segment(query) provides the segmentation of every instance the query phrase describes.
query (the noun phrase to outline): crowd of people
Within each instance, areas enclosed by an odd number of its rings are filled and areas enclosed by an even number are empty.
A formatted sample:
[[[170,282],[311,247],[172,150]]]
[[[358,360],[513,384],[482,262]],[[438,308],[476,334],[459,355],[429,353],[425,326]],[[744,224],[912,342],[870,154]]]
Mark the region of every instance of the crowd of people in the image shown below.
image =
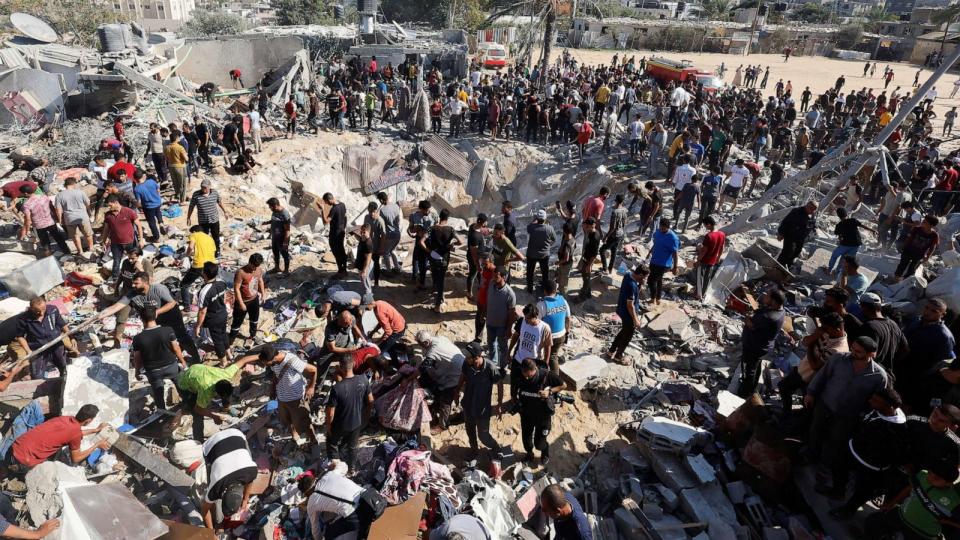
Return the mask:
[[[333,59],[316,86],[295,91],[280,112],[271,111],[266,91],[258,87],[250,112],[215,127],[200,117],[152,127],[145,141],[130,141],[121,117],[90,158],[97,191],[91,199],[72,177],[51,194],[52,170],[45,160],[17,163],[29,176],[1,186],[21,222],[21,240],[34,233],[42,249],[104,261],[110,293],[97,319],[117,318],[112,344],[122,344],[124,325],[133,313],[145,327],[129,345],[137,374],[148,381],[156,408],[165,408],[164,382],[175,382],[210,474],[201,512],[208,527],[247,507],[256,468],[242,432],[228,428],[205,440],[204,421],[227,422],[236,376],[249,364],[263,370],[276,394],[279,419],[299,445],[316,445],[314,414],[321,414],[329,465],[298,479],[314,538],[364,533],[383,506],[378,494],[359,483],[356,445],[378,400],[425,399],[415,389],[427,389],[434,433],[449,429],[458,405],[473,455],[484,446],[495,461],[504,450],[490,426],[493,415],[518,414],[525,462],[549,464],[552,418],[567,389],[560,374],[576,308],[595,297],[598,277],[622,269],[615,311],[621,326],[605,354],[613,362],[632,366],[629,347],[647,312],[677,298],[669,285],[679,277],[683,244],[696,245],[690,302],[703,300],[730,244],[720,225],[736,217],[738,205],[786,180],[791,169],[811,167],[845,142],[876,137],[913,96],[899,87],[888,93],[893,70],[884,73],[885,88],[846,89],[845,75],[819,93],[779,80],[765,97],[772,67],[738,66],[731,84],[721,90],[654,80],[645,73],[647,59],[615,55],[609,65],[584,66],[565,50],[554,63],[487,72],[474,62],[465,79],[446,79],[437,67]],[[942,151],[933,131],[935,95],[927,95],[883,141],[892,159],[889,175],[856,175],[827,209],[809,201],[791,210],[777,227],[780,265],[794,267],[825,214],[836,215],[837,248],[824,272],[832,278],[821,305],[809,310],[813,331],[794,341],[802,360],[763,392],[779,400],[783,419],[807,418],[804,458],[821,467],[824,478],[817,491],[844,501],[833,513],[845,518],[882,493],[885,502],[866,524],[878,536],[895,529],[917,539],[955,534],[960,458],[959,366],[947,305],[927,298],[917,321],[894,312],[859,270],[858,251],[866,245],[901,257],[892,280],[907,279],[928,263],[942,243],[937,224],[960,203],[960,154]],[[224,282],[221,218],[230,215],[211,179],[213,147],[222,147],[226,166],[240,173],[258,165],[253,156],[262,149],[261,124],[277,114],[290,137],[307,130],[371,129],[406,117],[419,88],[430,97],[431,131],[452,137],[486,137],[575,149],[581,162],[597,156],[634,166],[626,187],[603,186],[585,200],[534,209],[524,224],[505,200],[496,215],[471,215],[464,240],[450,224],[451,212],[422,199],[408,216],[387,191],[371,198],[359,229],[349,228],[347,205],[328,192],[316,203],[336,266],[314,312],[324,326],[301,342],[265,342],[260,323],[276,278],[285,278],[298,263],[291,253],[292,215],[276,197],[264,202],[272,265],[259,253],[245,254],[230,283]],[[57,307],[37,296],[26,312],[3,323],[2,341],[16,364],[0,386],[25,373],[38,379],[55,367],[62,373],[78,350]],[[444,313],[449,289],[462,290],[475,307],[474,340],[461,347],[443,335],[408,329],[409,312],[391,303],[391,289],[381,285],[404,272],[398,254],[405,235],[412,246],[411,285],[433,294],[432,309]],[[788,285],[767,287],[744,323],[737,391],[746,398],[759,390],[764,359],[787,340],[784,325],[792,295]],[[52,419],[24,432],[6,451],[5,470],[28,470],[67,447],[75,464],[91,454],[79,442],[98,411],[91,403],[74,416]],[[161,208],[172,203],[187,205],[181,278],[172,284],[157,283],[143,246],[170,237]],[[555,539],[590,539],[584,510],[570,493],[554,485],[541,494],[541,508],[555,523]],[[482,522],[458,515],[434,532],[441,538],[486,538]],[[315,400],[321,374],[335,361],[335,383],[325,402]],[[449,284],[454,253],[468,263],[463,286]],[[380,425],[416,431],[409,419],[379,416]],[[853,216],[862,205],[877,210],[877,223],[863,223]],[[625,249],[630,242],[644,245],[639,261]],[[368,332],[360,322],[369,311],[378,324]],[[343,286],[355,269],[360,291]],[[0,533],[11,537],[15,528],[0,521]],[[582,281],[578,292],[569,291],[571,275]],[[56,526],[44,524],[37,539]]]

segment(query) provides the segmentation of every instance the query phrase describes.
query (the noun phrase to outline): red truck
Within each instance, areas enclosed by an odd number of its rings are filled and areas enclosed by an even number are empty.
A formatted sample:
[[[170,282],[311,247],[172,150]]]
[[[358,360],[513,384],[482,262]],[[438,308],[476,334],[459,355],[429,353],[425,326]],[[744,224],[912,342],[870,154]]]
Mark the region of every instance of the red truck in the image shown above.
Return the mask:
[[[660,57],[653,57],[646,64],[646,74],[664,85],[671,81],[678,83],[683,83],[689,80],[703,84],[703,88],[709,93],[715,93],[726,85],[712,73],[695,68],[689,60],[675,61]]]

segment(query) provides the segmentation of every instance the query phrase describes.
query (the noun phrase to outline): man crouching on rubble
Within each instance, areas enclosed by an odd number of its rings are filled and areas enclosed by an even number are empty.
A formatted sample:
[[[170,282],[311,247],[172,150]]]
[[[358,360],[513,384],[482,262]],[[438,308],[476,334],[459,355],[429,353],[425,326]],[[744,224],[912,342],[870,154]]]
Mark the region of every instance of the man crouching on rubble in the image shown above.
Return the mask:
[[[202,450],[204,463],[209,473],[207,490],[202,501],[201,512],[205,526],[214,529],[214,511],[218,504],[224,521],[237,513],[247,510],[253,483],[258,474],[258,468],[252,457],[244,434],[238,429],[232,428],[221,431],[204,443]]]
[[[94,405],[88,404],[81,407],[75,416],[62,416],[50,419],[27,431],[16,440],[7,454],[3,469],[14,471],[22,471],[31,469],[53,457],[65,446],[69,446],[71,463],[79,464],[98,448],[106,450],[110,448],[110,442],[103,440],[85,450],[79,449],[84,436],[100,432],[109,426],[104,423],[93,429],[85,429],[99,413],[99,409]]]
[[[193,423],[192,430],[193,440],[204,441],[203,417],[209,417],[218,425],[222,423],[225,418],[223,414],[212,412],[210,408],[214,397],[219,397],[223,403],[224,408],[228,405],[234,389],[232,381],[246,364],[259,360],[257,355],[248,355],[226,368],[222,368],[200,364],[194,364],[180,374],[177,380],[176,387],[181,396],[183,410],[192,414]]]

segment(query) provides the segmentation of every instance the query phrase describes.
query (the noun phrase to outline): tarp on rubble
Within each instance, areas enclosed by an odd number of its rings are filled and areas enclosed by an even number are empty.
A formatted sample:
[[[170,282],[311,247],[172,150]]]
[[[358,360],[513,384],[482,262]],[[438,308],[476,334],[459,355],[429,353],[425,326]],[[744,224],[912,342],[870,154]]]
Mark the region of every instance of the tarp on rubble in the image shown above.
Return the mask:
[[[754,261],[746,259],[739,253],[730,250],[720,265],[705,294],[705,302],[720,305],[726,305],[727,300],[733,289],[750,278],[751,274],[755,275],[759,270],[759,265]]]

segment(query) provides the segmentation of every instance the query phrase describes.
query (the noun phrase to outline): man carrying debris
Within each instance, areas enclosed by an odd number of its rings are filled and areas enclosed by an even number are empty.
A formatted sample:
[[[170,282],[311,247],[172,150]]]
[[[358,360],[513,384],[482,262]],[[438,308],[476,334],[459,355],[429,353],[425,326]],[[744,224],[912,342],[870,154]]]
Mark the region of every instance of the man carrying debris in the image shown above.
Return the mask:
[[[47,303],[44,298],[39,296],[31,299],[28,307],[25,313],[19,317],[16,330],[18,345],[28,354],[60,338],[60,342],[34,358],[31,362],[31,376],[35,379],[42,379],[51,364],[57,367],[62,378],[66,376],[67,352],[74,356],[79,355],[79,351],[68,335],[69,327],[56,306]]]
[[[97,319],[103,319],[119,312],[126,306],[132,307],[139,315],[145,307],[151,307],[156,309],[158,325],[169,327],[175,331],[178,340],[191,356],[191,363],[201,362],[202,358],[192,338],[186,329],[180,308],[167,287],[162,284],[150,284],[151,276],[145,272],[136,273],[131,281],[132,288],[114,304],[99,314]]]
[[[416,341],[423,349],[423,359],[418,365],[414,376],[419,377],[420,385],[432,393],[434,400],[431,412],[436,421],[433,430],[435,434],[449,427],[449,419],[464,361],[464,355],[458,347],[447,338],[440,336],[433,336],[422,330],[416,333]]]
[[[221,368],[202,364],[194,364],[180,374],[177,380],[176,385],[181,397],[182,409],[192,415],[192,435],[194,440],[204,441],[204,424],[203,417],[211,418],[218,426],[227,418],[226,414],[213,412],[211,408],[215,397],[221,401],[222,408],[226,410],[229,405],[234,389],[232,382],[246,365],[257,360],[257,356],[248,356],[240,359],[233,364],[225,368]]]
[[[793,208],[781,222],[777,230],[777,239],[783,242],[777,261],[786,268],[790,267],[801,253],[808,237],[812,231],[816,229],[816,220],[815,216],[818,206],[816,202],[810,200],[805,205]]]
[[[775,288],[765,293],[760,299],[761,307],[745,320],[741,341],[742,347],[742,354],[740,364],[740,384],[737,394],[744,398],[748,398],[754,393],[759,382],[762,358],[769,352],[782,328],[785,315],[783,308],[785,297],[783,291]]]
[[[69,447],[70,462],[78,465],[97,449],[109,449],[111,445],[107,440],[101,440],[89,448],[80,450],[83,436],[99,433],[110,426],[104,422],[96,428],[85,429],[99,413],[98,406],[87,404],[82,406],[74,416],[61,416],[47,420],[17,438],[7,456],[5,465],[8,470],[26,470],[31,469],[55,456],[65,446]]]
[[[204,443],[202,448],[204,464],[208,471],[208,486],[201,505],[201,513],[205,526],[210,529],[214,529],[214,512],[219,501],[219,515],[225,520],[236,514],[242,513],[247,510],[253,484],[258,475],[258,468],[251,455],[245,435],[239,429],[231,428],[217,433]]]

